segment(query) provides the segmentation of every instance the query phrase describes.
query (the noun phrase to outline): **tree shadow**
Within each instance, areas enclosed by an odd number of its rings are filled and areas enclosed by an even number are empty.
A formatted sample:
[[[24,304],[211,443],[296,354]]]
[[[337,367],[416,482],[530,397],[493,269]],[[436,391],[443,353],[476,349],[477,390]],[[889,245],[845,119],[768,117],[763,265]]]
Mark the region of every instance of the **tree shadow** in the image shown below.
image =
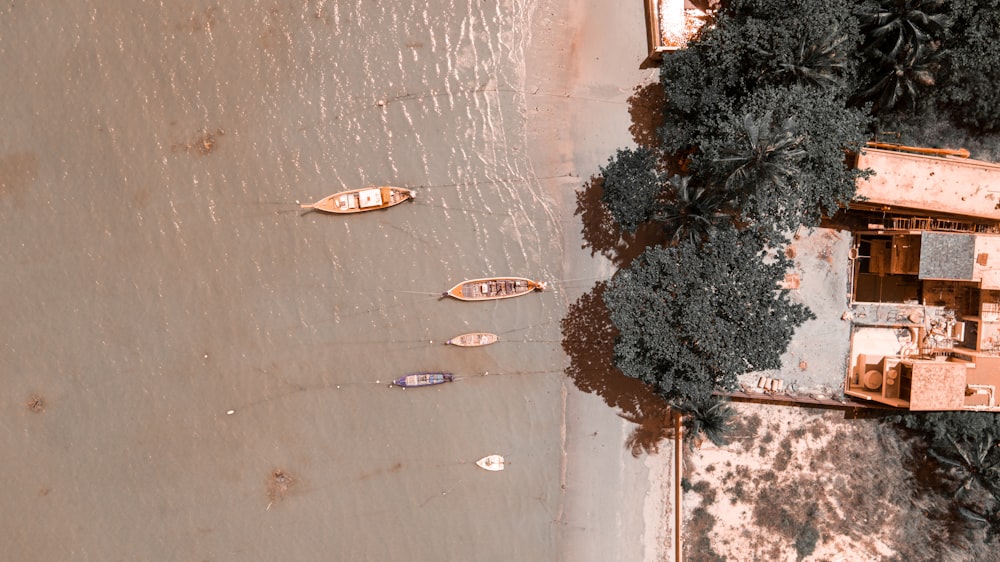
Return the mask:
[[[599,395],[607,405],[618,410],[618,415],[636,425],[625,444],[634,456],[657,452],[662,441],[675,435],[673,424],[674,417],[667,403],[644,382],[625,376],[613,363],[614,344],[618,333],[603,300],[607,282],[600,282],[570,306],[561,324],[563,336],[562,347],[571,360],[566,373],[581,391]],[[627,267],[649,246],[665,244],[666,237],[661,226],[653,220],[641,225],[635,233],[623,233],[602,200],[604,177],[595,173],[577,192],[576,216],[581,218],[584,249],[589,247],[592,255],[602,254],[617,268]],[[637,86],[628,100],[631,123],[629,130],[635,143],[641,146],[658,147],[661,143],[658,131],[666,121],[663,112],[665,97],[662,85],[658,82]]]
[[[604,178],[599,174],[594,174],[577,192],[577,203],[574,215],[581,217],[584,248],[590,247],[591,255],[599,254],[609,259],[617,268],[626,267],[649,246],[663,244],[666,240],[662,229],[654,220],[642,224],[635,233],[623,232],[602,200]],[[661,142],[658,131],[665,121],[663,110],[665,103],[665,94],[662,85],[658,82],[637,86],[627,101],[631,119],[630,132],[635,143],[640,146],[659,147]],[[676,173],[681,168],[672,161],[663,163],[670,173]]]
[[[666,122],[664,111],[666,100],[665,91],[660,81],[634,87],[633,94],[627,99],[631,123],[629,130],[635,143],[639,145],[654,148],[662,145],[658,131]]]
[[[665,243],[666,238],[661,227],[653,221],[642,224],[634,234],[622,232],[607,207],[601,199],[603,192],[603,177],[593,176],[576,194],[577,203],[574,215],[580,216],[582,225],[583,249],[589,248],[592,256],[599,253],[610,261],[618,268],[626,267],[649,246]]]
[[[638,425],[626,441],[626,446],[635,457],[645,453],[656,453],[662,440],[673,436],[673,417],[666,402],[652,391],[650,386],[638,380],[626,376],[613,364],[613,347],[618,333],[611,321],[609,312],[604,303],[603,296],[608,284],[603,281],[597,283],[591,291],[584,294],[570,306],[561,324],[563,337],[562,346],[570,361],[567,374],[581,391],[598,395],[611,407],[619,410],[618,416]]]

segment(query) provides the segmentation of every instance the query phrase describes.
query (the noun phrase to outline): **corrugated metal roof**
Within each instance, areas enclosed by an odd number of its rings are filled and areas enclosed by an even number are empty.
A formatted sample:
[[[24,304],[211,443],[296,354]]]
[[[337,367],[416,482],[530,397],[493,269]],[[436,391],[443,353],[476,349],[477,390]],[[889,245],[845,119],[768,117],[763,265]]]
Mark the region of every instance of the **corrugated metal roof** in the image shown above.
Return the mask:
[[[975,262],[976,237],[971,234],[963,234],[932,232],[922,232],[921,237],[920,262],[918,278],[923,279],[939,279],[972,280]]]

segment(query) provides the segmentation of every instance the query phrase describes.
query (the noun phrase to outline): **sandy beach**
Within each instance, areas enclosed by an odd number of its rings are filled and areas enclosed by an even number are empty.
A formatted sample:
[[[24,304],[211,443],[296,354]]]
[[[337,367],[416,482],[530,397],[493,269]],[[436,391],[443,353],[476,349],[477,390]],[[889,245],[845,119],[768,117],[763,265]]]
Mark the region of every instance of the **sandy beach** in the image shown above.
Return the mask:
[[[558,203],[564,250],[563,279],[581,280],[566,286],[567,306],[589,291],[597,280],[608,279],[616,271],[612,263],[584,246],[581,219],[576,213],[577,194],[617,148],[636,145],[632,137],[629,99],[636,87],[657,81],[658,69],[639,69],[646,56],[645,27],[641,3],[622,10],[620,5],[594,0],[543,0],[536,11],[528,53],[526,82],[529,144],[534,169],[549,196]],[[595,393],[581,391],[570,381],[565,382],[564,502],[558,522],[561,528],[562,560],[571,561],[642,560],[652,562],[673,558],[670,498],[672,443],[664,441],[658,453],[633,456],[626,442],[637,425],[623,418],[620,410]]]

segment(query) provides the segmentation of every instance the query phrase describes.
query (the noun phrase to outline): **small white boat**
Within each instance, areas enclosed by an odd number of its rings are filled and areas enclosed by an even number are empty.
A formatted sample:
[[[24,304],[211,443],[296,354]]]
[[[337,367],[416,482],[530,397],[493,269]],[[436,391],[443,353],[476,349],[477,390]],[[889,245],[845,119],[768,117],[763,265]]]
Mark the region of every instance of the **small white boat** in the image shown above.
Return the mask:
[[[475,463],[482,468],[489,471],[501,471],[504,469],[505,461],[503,456],[497,454],[493,454],[482,458]]]
[[[452,345],[464,347],[484,346],[497,342],[499,338],[497,334],[477,332],[460,335],[450,339],[445,342],[446,345]]]

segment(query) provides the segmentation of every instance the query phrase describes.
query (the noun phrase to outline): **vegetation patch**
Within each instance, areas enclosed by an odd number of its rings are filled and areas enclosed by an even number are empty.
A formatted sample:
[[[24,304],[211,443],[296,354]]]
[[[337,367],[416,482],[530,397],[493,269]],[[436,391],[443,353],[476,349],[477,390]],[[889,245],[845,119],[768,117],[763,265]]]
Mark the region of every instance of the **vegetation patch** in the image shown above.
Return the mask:
[[[685,543],[684,558],[696,562],[725,562],[726,558],[717,553],[713,548],[712,531],[716,524],[716,518],[704,508],[700,507],[694,509],[686,528],[688,539]]]

